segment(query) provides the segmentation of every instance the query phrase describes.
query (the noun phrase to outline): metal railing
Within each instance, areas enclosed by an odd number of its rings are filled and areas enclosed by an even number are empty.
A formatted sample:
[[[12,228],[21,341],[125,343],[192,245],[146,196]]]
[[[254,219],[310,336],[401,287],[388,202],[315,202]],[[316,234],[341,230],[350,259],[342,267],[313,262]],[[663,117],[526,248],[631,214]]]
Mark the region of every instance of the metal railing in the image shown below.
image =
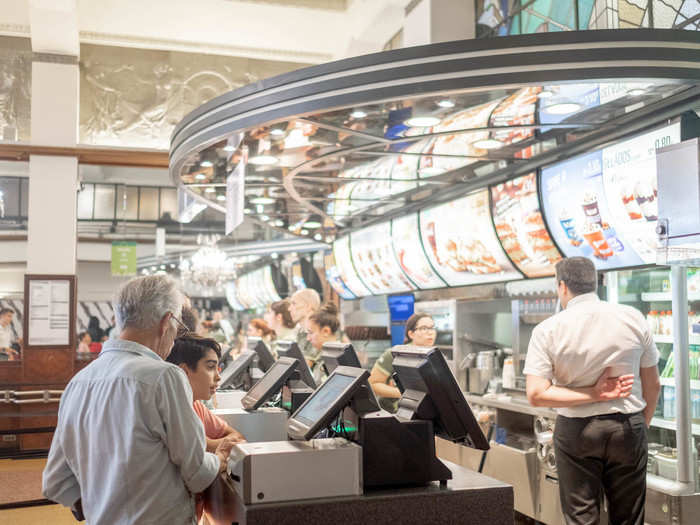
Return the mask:
[[[23,391],[5,390],[0,392],[0,403],[11,404],[41,404],[56,403],[60,401],[63,390],[45,390]]]

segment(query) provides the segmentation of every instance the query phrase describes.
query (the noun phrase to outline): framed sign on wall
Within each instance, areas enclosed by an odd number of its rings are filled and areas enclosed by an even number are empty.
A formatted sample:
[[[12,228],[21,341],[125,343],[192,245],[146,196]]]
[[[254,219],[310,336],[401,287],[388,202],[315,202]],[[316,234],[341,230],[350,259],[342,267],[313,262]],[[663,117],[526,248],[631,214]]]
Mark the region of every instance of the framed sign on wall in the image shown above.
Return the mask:
[[[71,349],[75,347],[76,305],[76,277],[72,275],[55,275],[25,274],[24,289],[25,298],[24,305],[24,349]]]

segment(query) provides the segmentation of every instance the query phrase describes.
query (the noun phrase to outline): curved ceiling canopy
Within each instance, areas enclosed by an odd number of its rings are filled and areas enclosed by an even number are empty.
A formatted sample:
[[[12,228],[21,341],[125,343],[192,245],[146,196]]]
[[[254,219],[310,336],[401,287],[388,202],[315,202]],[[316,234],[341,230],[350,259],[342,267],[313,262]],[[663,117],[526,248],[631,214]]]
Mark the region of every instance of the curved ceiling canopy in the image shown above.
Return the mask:
[[[214,99],[186,116],[171,137],[170,172],[175,183],[216,209],[225,210],[225,178],[243,157],[248,158],[245,180],[245,213],[269,226],[327,242],[352,229],[462,195],[478,187],[506,180],[647,128],[700,107],[700,33],[669,30],[616,30],[550,33],[442,43],[368,55],[299,70],[253,84]]]

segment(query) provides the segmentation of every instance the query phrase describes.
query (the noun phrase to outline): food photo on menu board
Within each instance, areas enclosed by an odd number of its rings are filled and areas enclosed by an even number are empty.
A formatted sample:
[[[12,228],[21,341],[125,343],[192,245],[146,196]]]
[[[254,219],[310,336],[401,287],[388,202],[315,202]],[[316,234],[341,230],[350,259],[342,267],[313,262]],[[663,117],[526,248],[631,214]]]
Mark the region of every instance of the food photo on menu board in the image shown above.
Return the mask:
[[[631,246],[647,265],[656,262],[657,236],[655,231],[658,218],[656,149],[681,142],[680,122],[603,149],[603,180],[611,213],[616,226],[628,240]]]
[[[598,269],[608,269],[640,265],[644,262],[631,247],[622,233],[616,230],[616,224],[610,211],[603,182],[602,163],[602,152],[597,151],[571,159],[543,169],[541,173],[542,197],[545,219],[556,243],[567,257],[584,256],[592,259]]]
[[[425,252],[418,234],[418,214],[414,213],[393,220],[391,236],[394,250],[399,265],[404,272],[419,289],[431,289],[445,287],[446,283],[434,272]]]
[[[351,234],[352,255],[354,266],[361,279],[373,294],[384,294],[412,290],[416,289],[401,269],[395,256],[391,241],[391,222],[386,222],[359,230]]]
[[[341,280],[345,283],[346,286],[355,296],[360,297],[371,295],[370,291],[359,278],[353,266],[350,249],[350,236],[346,236],[333,242],[333,253]]]
[[[354,294],[350,291],[340,277],[338,269],[332,251],[324,253],[324,265],[327,279],[330,285],[342,299],[351,300],[356,298]]]
[[[523,277],[509,261],[498,240],[491,221],[488,188],[454,201],[420,211],[420,227],[421,237],[429,259],[436,271],[449,286],[459,286],[517,279]]]
[[[554,275],[554,265],[561,259],[561,255],[555,246],[545,226],[539,205],[536,174],[532,173],[491,187],[493,218],[497,234],[506,252],[515,265],[528,277],[539,277]]]
[[[501,102],[491,115],[490,120],[490,126],[504,126],[508,127],[520,125],[529,125],[535,123],[535,112],[538,99],[537,95],[542,89],[537,86],[521,88]],[[506,145],[513,144],[532,137],[534,133],[533,129],[523,128],[513,128],[505,130],[492,132],[492,138]]]

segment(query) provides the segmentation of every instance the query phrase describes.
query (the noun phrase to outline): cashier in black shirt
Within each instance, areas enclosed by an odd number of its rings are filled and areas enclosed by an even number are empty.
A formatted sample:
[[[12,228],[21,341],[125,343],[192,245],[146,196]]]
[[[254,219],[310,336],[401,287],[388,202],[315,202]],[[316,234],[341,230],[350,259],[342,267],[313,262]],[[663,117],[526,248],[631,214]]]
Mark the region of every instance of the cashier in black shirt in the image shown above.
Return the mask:
[[[391,378],[394,372],[393,363],[392,348],[389,348],[378,358],[373,367],[369,379],[372,388],[382,408],[391,412],[395,412],[401,394]],[[422,347],[433,347],[437,334],[434,321],[428,313],[415,313],[407,320],[404,344]]]

